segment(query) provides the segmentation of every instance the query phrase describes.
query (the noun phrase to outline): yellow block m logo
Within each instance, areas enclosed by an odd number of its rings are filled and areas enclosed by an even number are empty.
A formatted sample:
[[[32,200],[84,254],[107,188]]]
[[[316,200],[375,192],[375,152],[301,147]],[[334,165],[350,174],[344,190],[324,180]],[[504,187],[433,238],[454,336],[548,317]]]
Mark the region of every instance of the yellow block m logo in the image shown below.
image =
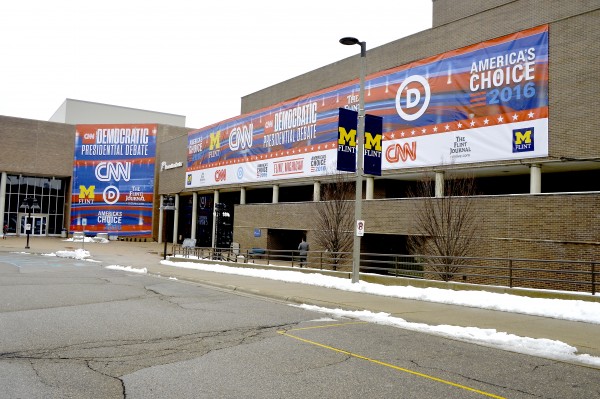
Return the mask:
[[[356,130],[352,129],[348,132],[347,132],[345,128],[340,126],[339,128],[338,126],[339,136],[338,143],[339,145],[343,145],[356,146]]]
[[[210,144],[209,148],[210,150],[214,150],[216,148],[220,148],[220,131],[218,131],[214,133],[210,133]]]
[[[532,131],[528,130],[524,132],[516,131],[515,134],[515,144],[519,145],[524,143],[529,145],[532,141],[531,137]]]
[[[79,188],[80,190],[79,195],[79,199],[83,199],[87,198],[89,199],[93,199],[94,197],[95,186],[93,185],[90,186],[86,188],[86,187],[82,185],[81,184]]]
[[[365,148],[370,150],[373,149],[376,151],[381,151],[382,149],[381,143],[382,141],[382,135],[375,135],[375,137],[370,133],[369,132],[365,132]]]

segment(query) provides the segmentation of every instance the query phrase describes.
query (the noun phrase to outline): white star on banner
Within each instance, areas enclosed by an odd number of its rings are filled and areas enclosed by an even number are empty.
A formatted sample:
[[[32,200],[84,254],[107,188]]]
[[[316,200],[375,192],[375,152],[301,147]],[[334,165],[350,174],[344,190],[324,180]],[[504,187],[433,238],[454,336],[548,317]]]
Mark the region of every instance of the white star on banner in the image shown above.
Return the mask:
[[[499,116],[497,119],[499,123],[502,123],[504,120],[503,116]]]

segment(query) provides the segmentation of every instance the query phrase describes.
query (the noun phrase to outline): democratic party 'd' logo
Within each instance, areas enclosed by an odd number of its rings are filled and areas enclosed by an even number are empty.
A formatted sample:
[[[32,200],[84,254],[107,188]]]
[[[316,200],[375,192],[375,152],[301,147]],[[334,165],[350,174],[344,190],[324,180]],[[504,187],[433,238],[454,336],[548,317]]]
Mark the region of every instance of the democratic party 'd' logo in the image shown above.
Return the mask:
[[[431,100],[431,88],[426,78],[419,75],[414,75],[405,79],[400,86],[397,92],[395,102],[397,112],[401,118],[407,121],[415,121],[425,113]]]

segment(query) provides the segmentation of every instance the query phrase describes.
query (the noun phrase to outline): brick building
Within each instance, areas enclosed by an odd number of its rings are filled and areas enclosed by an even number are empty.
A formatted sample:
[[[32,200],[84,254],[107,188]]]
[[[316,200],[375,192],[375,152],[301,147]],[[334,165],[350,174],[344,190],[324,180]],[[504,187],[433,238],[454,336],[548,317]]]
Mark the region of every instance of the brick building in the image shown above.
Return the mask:
[[[451,175],[473,175],[480,195],[473,199],[482,221],[477,243],[471,254],[502,257],[598,259],[600,248],[600,166],[599,121],[594,116],[600,104],[600,93],[595,81],[599,76],[600,36],[593,23],[600,17],[600,7],[596,3],[526,0],[515,1],[501,0],[486,2],[435,0],[433,4],[433,28],[367,51],[367,78],[401,66],[545,25],[548,33],[547,155],[530,158],[521,158],[384,170],[382,176],[367,179],[363,214],[367,228],[362,243],[362,252],[404,253],[406,238],[415,233],[412,217],[419,200],[408,196],[408,190],[424,178],[433,179]],[[210,237],[205,237],[206,219],[195,226],[191,221],[210,214],[210,203],[224,202],[234,214],[233,240],[245,248],[295,249],[301,235],[306,234],[314,249],[320,249],[314,239],[315,200],[319,200],[320,184],[326,183],[327,176],[231,184],[214,183],[209,186],[182,189],[178,183],[186,179],[186,170],[163,171],[160,188],[162,194],[178,194],[178,235],[195,237],[210,246]],[[242,116],[257,113],[310,93],[320,93],[358,78],[360,58],[356,55],[246,96],[242,100]],[[179,137],[168,143],[170,159],[181,159],[189,137]]]
[[[408,194],[424,178],[442,182],[453,175],[474,177],[479,195],[473,197],[474,208],[480,219],[480,225],[471,256],[598,260],[600,253],[600,143],[598,137],[600,122],[594,115],[600,107],[600,91],[596,82],[600,75],[600,32],[595,27],[600,15],[599,2],[567,2],[556,0],[499,0],[480,2],[465,0],[433,0],[432,28],[367,51],[366,60],[367,82],[380,82],[394,73],[444,65],[455,55],[460,56],[501,44],[521,43],[527,55],[528,37],[541,30],[548,40],[536,54],[548,69],[534,78],[541,81],[545,91],[536,95],[540,103],[530,108],[546,112],[536,127],[536,145],[544,147],[541,152],[483,157],[472,162],[428,162],[398,167],[388,161],[380,176],[368,177],[365,181],[363,208],[366,230],[362,243],[362,252],[405,253],[407,238],[416,234],[414,215],[422,200]],[[263,117],[280,112],[299,98],[324,98],[358,84],[360,58],[358,54],[243,97],[240,116],[196,131],[176,130],[161,137],[156,165],[184,165],[179,167],[157,169],[157,195],[175,195],[176,209],[174,223],[167,223],[168,239],[196,238],[199,246],[214,245],[214,204],[223,202],[232,218],[233,240],[243,248],[296,249],[302,235],[306,235],[314,250],[322,249],[315,240],[315,206],[331,176],[308,171],[281,178],[271,178],[275,164],[269,164],[264,178],[256,178],[263,172],[247,146],[267,148],[265,137],[274,126],[259,125]],[[471,83],[489,82],[502,102],[504,96],[526,95],[524,81],[527,70],[525,63],[507,61],[499,73],[508,73],[514,81],[510,93],[493,81],[495,75],[482,75]],[[65,142],[72,133],[73,126],[2,118],[2,138],[9,132],[46,130]],[[56,172],[48,173],[48,168],[41,166],[29,173],[62,178],[68,186],[72,161],[71,141],[66,148],[56,148],[58,155],[52,159]],[[21,173],[18,161],[27,151],[20,135],[11,133],[7,139],[19,151],[1,149],[0,170]],[[425,122],[418,128],[429,129],[447,123],[485,123],[486,115],[475,113],[440,113],[438,121]],[[384,148],[399,137],[390,135],[402,128],[391,127],[399,118],[394,114],[395,120],[384,119]],[[153,237],[160,241],[166,220],[156,205]],[[211,165],[202,165],[201,152],[194,158],[195,145],[213,150]],[[410,100],[397,96],[398,105],[389,108],[393,113]],[[228,127],[242,126],[251,122],[254,129],[234,131]],[[244,158],[237,158],[229,151],[233,148],[246,151]],[[493,116],[513,117],[512,109]],[[367,112],[378,108],[367,100]],[[456,78],[448,67],[448,82]],[[457,129],[469,136],[469,126]],[[492,154],[497,150],[493,143],[487,147]],[[427,141],[418,141],[420,149],[427,146]],[[349,53],[358,52],[358,47],[348,47]],[[490,90],[484,102],[490,107]],[[295,108],[303,113],[303,104]]]
[[[185,116],[169,114],[77,100],[67,99],[59,108],[49,122],[10,117],[0,116],[0,211],[0,226],[8,225],[8,235],[26,235],[26,227],[29,211],[24,205],[26,198],[35,198],[37,202],[31,213],[31,234],[35,236],[56,236],[61,235],[70,228],[74,163],[75,140],[77,127],[85,124],[112,124],[155,123],[158,152],[162,141],[187,134],[189,129],[182,127],[185,123]],[[152,218],[147,222],[152,228],[152,233],[147,236],[158,237],[158,213],[150,212]],[[154,177],[160,172],[160,164],[155,164]],[[157,195],[153,195],[158,208]],[[159,189],[157,184],[153,194]]]

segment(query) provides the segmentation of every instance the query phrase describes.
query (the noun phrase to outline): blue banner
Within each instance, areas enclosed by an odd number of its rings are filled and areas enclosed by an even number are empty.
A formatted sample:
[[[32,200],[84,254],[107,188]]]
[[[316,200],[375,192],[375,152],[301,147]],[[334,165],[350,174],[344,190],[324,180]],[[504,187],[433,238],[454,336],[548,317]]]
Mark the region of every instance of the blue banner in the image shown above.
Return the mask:
[[[156,125],[77,125],[76,130],[70,230],[114,234],[120,236],[152,236],[156,139]]]
[[[341,171],[352,172],[356,172],[356,140],[357,128],[358,112],[343,108],[339,108],[338,134],[337,161],[337,170]]]
[[[367,114],[365,117],[365,131],[364,154],[364,173],[372,175],[381,176],[382,141],[383,121],[383,117]]]

